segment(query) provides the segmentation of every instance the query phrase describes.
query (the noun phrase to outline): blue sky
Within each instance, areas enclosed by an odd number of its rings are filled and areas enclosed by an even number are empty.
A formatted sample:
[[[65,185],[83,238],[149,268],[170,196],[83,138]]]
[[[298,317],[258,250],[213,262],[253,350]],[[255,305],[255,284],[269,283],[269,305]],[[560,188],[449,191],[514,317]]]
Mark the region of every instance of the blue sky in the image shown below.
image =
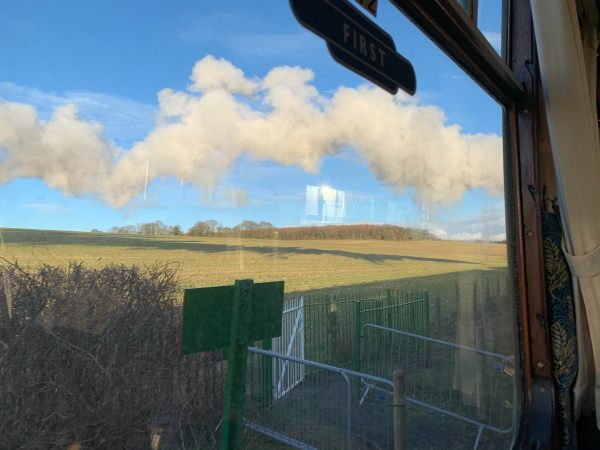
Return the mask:
[[[81,120],[102,124],[101,136],[120,152],[115,158],[120,158],[157,128],[160,106],[156,96],[163,89],[199,96],[206,94],[190,92],[190,77],[196,63],[211,54],[244,71],[245,78],[264,84],[269,70],[284,66],[298,66],[313,71],[314,79],[308,82],[325,101],[334,98],[341,86],[357,89],[356,95],[366,97],[357,90],[368,83],[331,60],[324,43],[297,24],[286,1],[266,0],[258,2],[118,1],[87,2],[58,0],[51,2],[21,0],[3,5],[4,13],[0,18],[0,104],[10,102],[33,106],[41,123],[48,122],[56,107],[73,104]],[[346,223],[388,223],[424,227],[449,238],[498,238],[504,233],[502,196],[484,181],[441,202],[417,185],[411,186],[412,174],[391,176],[376,149],[367,151],[346,142],[334,151],[322,150],[315,167],[307,171],[309,164],[253,151],[237,153],[209,187],[197,181],[170,176],[169,169],[150,177],[148,186],[141,188],[124,204],[110,204],[96,186],[92,189],[49,188],[47,179],[38,175],[44,164],[32,171],[15,169],[2,179],[2,165],[7,163],[8,143],[2,148],[2,120],[11,120],[0,114],[0,219],[1,227],[18,227],[81,230],[157,220],[187,228],[197,221],[212,218],[231,226],[245,219],[266,220],[280,226],[306,223],[306,185],[329,187],[344,192],[344,213],[341,220]],[[399,115],[416,105],[430,118],[429,106],[442,113],[444,127],[460,126],[460,138],[477,151],[477,135],[501,134],[501,109],[391,4],[381,1],[377,22],[394,37],[398,51],[412,62],[417,76],[417,99],[401,101]],[[495,47],[499,47],[500,1],[484,0],[480,2],[480,26]],[[262,93],[245,97],[231,96],[261,114],[270,108]],[[399,161],[397,155],[394,160],[400,171],[411,172],[411,161]],[[390,130],[378,130],[383,139]],[[161,152],[178,151],[165,146]],[[51,157],[39,154],[40,161]],[[72,168],[65,176],[74,176]]]

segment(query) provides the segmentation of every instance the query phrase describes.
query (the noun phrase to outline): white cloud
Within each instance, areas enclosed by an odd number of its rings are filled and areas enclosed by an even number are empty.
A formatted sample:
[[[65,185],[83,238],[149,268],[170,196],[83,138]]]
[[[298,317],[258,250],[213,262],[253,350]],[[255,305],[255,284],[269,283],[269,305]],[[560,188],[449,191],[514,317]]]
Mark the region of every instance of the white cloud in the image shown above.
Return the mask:
[[[482,240],[484,234],[480,233],[456,233],[449,236],[449,239],[452,240],[467,241],[471,241]]]
[[[255,94],[259,87],[258,83],[245,77],[243,71],[235,66],[231,63],[223,58],[217,59],[210,55],[201,60],[194,66],[191,77],[192,81],[188,88],[190,92],[203,92],[217,89],[221,89],[231,93],[251,96]],[[181,99],[186,98],[177,94],[170,90],[165,90],[160,93],[167,98],[166,106],[168,103],[168,98]],[[180,103],[178,103],[173,110],[175,116],[185,106]]]
[[[429,230],[427,231],[429,231],[439,238],[442,239],[448,239],[448,233],[445,229],[439,228],[434,228]]]
[[[115,140],[124,145],[128,145],[135,141],[143,138],[153,127],[157,110],[154,106],[119,96],[109,94],[84,91],[68,91],[62,94],[50,93],[34,88],[23,86],[8,82],[0,82],[0,101],[22,103],[34,106],[41,120],[49,120],[54,110],[58,107],[71,104],[76,106],[78,116],[88,120],[101,122],[107,138]]]
[[[489,235],[480,232],[478,233],[458,233],[448,236],[448,240],[469,241],[477,241],[494,242],[498,242],[506,239],[506,234],[504,233]]]
[[[492,234],[480,232],[461,232],[449,234],[446,230],[439,228],[428,230],[439,238],[445,240],[468,241],[500,242],[506,239],[506,233],[503,232],[501,233]]]
[[[497,233],[499,234],[491,235],[489,236],[488,240],[491,242],[497,242],[501,241],[506,240],[506,233]]]
[[[426,229],[442,239],[469,241],[476,241],[496,242],[506,239],[506,231],[505,217],[502,203],[498,202],[491,206],[485,207],[476,213],[461,216],[460,212],[453,211],[448,219],[447,212],[444,212],[432,220],[418,223],[415,226]]]
[[[129,148],[120,147],[107,138],[103,123],[82,119],[75,102],[56,107],[48,119],[41,118],[36,108],[28,104],[0,101],[0,147],[4,148],[4,158],[0,163],[0,184],[19,177],[40,178],[49,186],[60,189],[67,195],[95,194],[113,207],[123,207],[144,190],[147,169],[148,181],[163,177],[173,177],[184,183],[191,183],[209,193],[242,155],[283,165],[295,165],[310,173],[318,172],[323,156],[336,153],[346,146],[355,149],[381,182],[399,191],[414,186],[418,200],[424,204],[452,204],[469,189],[482,188],[492,194],[500,194],[503,186],[502,163],[502,139],[494,134],[466,134],[456,124],[447,124],[444,112],[438,107],[420,104],[403,93],[393,97],[378,89],[365,86],[357,88],[340,87],[330,96],[324,97],[312,83],[314,75],[310,70],[294,67],[275,67],[261,79],[249,79],[230,62],[207,55],[194,66],[189,91],[162,90],[158,95],[159,109],[155,126],[148,134]],[[236,195],[236,204],[244,204],[243,196]],[[111,117],[118,117],[118,111],[113,111]]]

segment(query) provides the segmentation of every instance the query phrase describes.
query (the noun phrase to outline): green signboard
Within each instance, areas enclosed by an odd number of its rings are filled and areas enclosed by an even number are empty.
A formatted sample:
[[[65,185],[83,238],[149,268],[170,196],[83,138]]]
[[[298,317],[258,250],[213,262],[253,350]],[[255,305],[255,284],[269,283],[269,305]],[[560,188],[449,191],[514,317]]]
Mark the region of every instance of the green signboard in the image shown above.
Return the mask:
[[[206,351],[225,348],[227,357],[227,377],[226,381],[221,450],[238,450],[240,446],[245,391],[248,345],[253,342],[280,336],[283,305],[284,282],[271,282],[254,284],[252,280],[237,280],[234,286],[228,286],[192,289],[185,290],[184,297],[181,354],[186,355]]]
[[[186,289],[184,295],[182,344],[181,353],[185,355],[228,347],[230,342],[235,286],[226,286],[190,289]],[[248,343],[281,335],[281,323],[283,304],[283,281],[252,284],[252,319],[249,325],[247,340]]]

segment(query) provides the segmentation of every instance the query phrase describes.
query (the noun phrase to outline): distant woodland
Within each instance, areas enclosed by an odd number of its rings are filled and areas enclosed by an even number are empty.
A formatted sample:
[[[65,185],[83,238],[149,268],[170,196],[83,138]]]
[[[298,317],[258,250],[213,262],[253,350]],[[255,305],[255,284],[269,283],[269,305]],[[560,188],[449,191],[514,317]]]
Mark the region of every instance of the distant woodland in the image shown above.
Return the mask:
[[[236,237],[267,239],[298,240],[340,239],[359,239],[403,241],[408,240],[438,240],[437,236],[425,230],[409,228],[392,225],[376,225],[370,224],[285,227],[279,228],[266,221],[257,222],[246,220],[233,227],[227,227],[214,220],[198,221],[185,232],[180,225],[169,226],[160,221],[135,225],[130,225],[110,228],[109,233],[163,236],[170,235],[177,236]]]

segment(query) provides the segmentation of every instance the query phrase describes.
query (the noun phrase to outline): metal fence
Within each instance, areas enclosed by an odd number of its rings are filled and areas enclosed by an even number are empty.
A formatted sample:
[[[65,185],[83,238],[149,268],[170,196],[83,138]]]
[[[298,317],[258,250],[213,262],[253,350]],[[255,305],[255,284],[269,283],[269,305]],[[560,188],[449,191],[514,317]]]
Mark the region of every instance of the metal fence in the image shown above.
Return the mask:
[[[392,382],[384,378],[363,374],[350,370],[257,348],[250,348],[247,378],[247,391],[245,407],[245,427],[257,432],[266,439],[273,440],[301,449],[368,449],[393,447],[393,437]],[[287,366],[289,373],[303,369],[308,374],[284,396],[271,402],[267,402],[262,382],[265,368],[273,365],[278,369]],[[365,387],[359,396],[353,386],[358,382]]]
[[[261,342],[261,348],[287,356],[315,361],[361,372],[361,331],[363,323],[376,323],[389,326],[397,326],[410,331],[425,334],[429,334],[429,299],[427,291],[409,294],[390,289],[382,292],[369,292],[340,295],[329,295],[293,296],[285,299],[282,320],[282,336]],[[285,362],[280,365],[264,368],[262,382],[267,385],[263,390],[271,390],[268,395],[276,401],[304,380],[305,376],[318,370],[314,366],[294,365]]]
[[[261,343],[262,349],[253,348],[248,374],[249,412],[260,419],[248,419],[247,426],[264,435],[297,448],[388,448],[392,434],[390,408],[391,389],[382,389],[381,384],[391,387],[391,381],[360,372],[362,326],[366,321],[401,327],[419,333],[429,333],[429,300],[427,292],[409,293],[389,289],[385,291],[330,295],[293,296],[286,299],[284,305],[281,336]],[[351,440],[352,447],[341,445]]]
[[[405,389],[407,402],[473,426],[477,429],[474,448],[478,447],[484,430],[509,435],[514,425],[514,407],[517,393],[515,375],[515,364],[512,357],[467,346],[375,324],[364,324],[361,336],[361,366],[365,372],[390,380],[395,370],[402,369],[405,374],[406,385]],[[363,385],[363,396],[366,391]]]
[[[281,337],[273,339],[270,349],[280,353],[342,367],[351,368],[360,371],[357,361],[357,356],[360,350],[360,337],[362,325],[366,323],[374,323],[425,335],[430,333],[429,302],[429,294],[425,292],[408,293],[393,289],[382,291],[368,291],[356,293],[345,293],[330,295],[319,294],[294,296],[285,299]]]
[[[404,374],[403,395],[408,405],[405,435],[409,448],[432,448],[448,439],[454,439],[453,445],[462,448],[496,448],[504,442],[508,445],[514,425],[514,407],[517,393],[513,358],[504,355],[384,326],[365,323],[359,336],[361,352],[360,357],[362,372],[256,348],[251,348],[247,383],[246,426],[264,439],[277,441],[295,448],[360,449],[393,448],[392,373],[400,368]],[[278,395],[277,381],[287,389],[283,395]],[[284,374],[279,379],[273,374]]]

